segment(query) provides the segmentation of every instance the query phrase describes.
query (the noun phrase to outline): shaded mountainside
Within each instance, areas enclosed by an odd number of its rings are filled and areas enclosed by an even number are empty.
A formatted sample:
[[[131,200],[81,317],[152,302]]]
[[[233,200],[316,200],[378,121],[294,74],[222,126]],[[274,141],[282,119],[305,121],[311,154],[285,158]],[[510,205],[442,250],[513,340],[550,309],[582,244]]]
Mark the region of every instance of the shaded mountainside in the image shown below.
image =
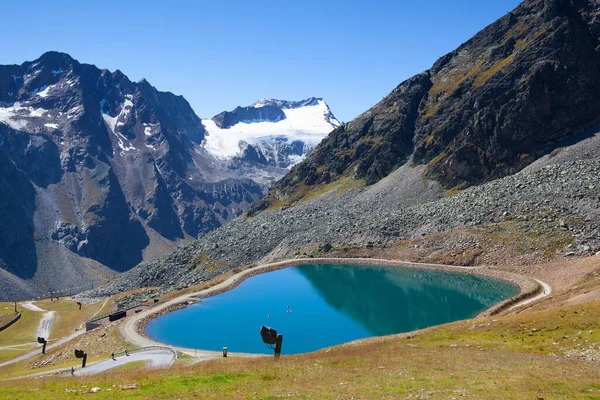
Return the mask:
[[[333,131],[304,161],[294,167],[249,213],[179,249],[164,259],[142,264],[102,288],[86,295],[95,296],[146,286],[161,286],[163,292],[185,287],[210,278],[231,268],[295,257],[332,256],[381,256],[419,261],[474,265],[505,263],[534,263],[559,257],[590,253],[600,250],[600,138],[597,123],[600,119],[600,98],[595,84],[600,76],[600,58],[596,49],[600,35],[599,6],[592,1],[529,0],[435,64],[430,70],[403,83],[377,105],[354,120]]]
[[[58,290],[87,283],[92,279],[103,279],[117,271],[123,271],[154,255],[163,254],[178,244],[213,230],[241,213],[262,195],[264,188],[251,180],[229,174],[201,145],[206,133],[201,121],[183,97],[158,91],[145,80],[133,83],[120,71],[101,70],[92,65],[82,64],[63,53],[48,52],[35,61],[17,65],[0,66],[0,202],[0,266],[16,278],[25,279],[36,291]]]
[[[402,83],[379,103],[355,119],[332,132],[305,161],[296,166],[261,202],[255,205],[253,213],[279,202],[291,203],[303,197],[307,189],[337,182],[346,177],[364,181],[368,185],[377,182],[403,164],[426,165],[425,176],[435,180],[447,189],[462,189],[517,172],[556,146],[559,141],[588,128],[600,121],[600,59],[598,51],[600,31],[598,2],[579,0],[529,0],[479,33],[456,50],[438,60],[431,69]]]

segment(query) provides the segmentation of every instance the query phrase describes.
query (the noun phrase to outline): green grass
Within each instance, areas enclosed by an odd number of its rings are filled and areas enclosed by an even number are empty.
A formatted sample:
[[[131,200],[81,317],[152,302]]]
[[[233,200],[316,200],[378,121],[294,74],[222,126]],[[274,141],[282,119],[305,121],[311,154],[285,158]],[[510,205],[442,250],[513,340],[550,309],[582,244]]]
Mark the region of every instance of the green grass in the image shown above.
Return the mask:
[[[18,307],[18,310],[22,313],[21,318],[8,328],[0,332],[0,362],[6,361],[31,351],[33,348],[24,344],[36,343],[36,333],[39,322],[43,314]],[[0,303],[0,313],[11,312],[14,308],[13,303]],[[19,347],[19,350],[1,349],[3,347],[16,345],[25,345]]]
[[[428,332],[411,338],[392,337],[368,343],[341,346],[311,354],[283,357],[278,363],[269,358],[253,359],[220,359],[188,366],[178,366],[159,372],[134,367],[94,377],[13,381],[0,383],[0,397],[28,399],[79,398],[82,392],[96,386],[102,388],[93,398],[132,398],[155,399],[178,398],[220,399],[225,398],[254,398],[259,399],[289,397],[302,398],[483,398],[496,399],[575,398],[600,399],[600,363],[566,357],[566,352],[590,346],[600,347],[600,302],[587,304],[502,317],[492,317],[454,323],[435,328]],[[136,387],[124,390],[129,384]]]

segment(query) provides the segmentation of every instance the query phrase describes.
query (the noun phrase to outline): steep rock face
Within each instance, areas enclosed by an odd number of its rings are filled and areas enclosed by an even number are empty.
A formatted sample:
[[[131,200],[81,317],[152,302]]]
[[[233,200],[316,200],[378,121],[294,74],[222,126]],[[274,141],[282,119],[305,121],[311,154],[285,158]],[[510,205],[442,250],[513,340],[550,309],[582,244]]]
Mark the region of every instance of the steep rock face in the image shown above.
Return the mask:
[[[600,72],[598,5],[594,2],[579,0],[529,0],[479,33],[456,50],[437,61],[431,69],[402,83],[379,103],[349,123],[338,128],[271,190],[268,196],[254,207],[254,213],[275,202],[295,197],[307,186],[332,183],[344,176],[374,184],[404,163],[427,165],[426,176],[435,179],[446,189],[454,188],[461,189],[514,173],[557,146],[559,142],[600,122],[600,100],[598,83]]]
[[[35,209],[35,191],[31,183],[25,174],[17,169],[2,150],[0,150],[0,192],[0,239],[0,267],[14,273],[18,272],[23,276],[29,278],[33,276],[37,267],[37,259],[35,249],[33,216]]]
[[[244,107],[236,107],[233,111],[229,112],[226,111],[219,114],[212,118],[212,119],[219,128],[223,129],[227,129],[241,122],[252,122],[261,121],[278,122],[286,117],[281,108],[273,105],[265,105],[265,106],[258,108],[252,106]]]
[[[58,290],[87,279],[106,276],[112,271],[124,271],[143,261],[145,249],[161,236],[172,246],[208,232],[241,213],[262,194],[263,187],[247,179],[237,179],[201,146],[206,133],[201,121],[183,97],[158,91],[146,81],[132,82],[120,71],[111,72],[78,62],[66,54],[51,52],[43,55],[37,60],[20,65],[0,66],[0,173],[3,187],[2,198],[4,223],[1,229],[0,254],[1,266],[18,278],[29,279],[34,286]],[[51,273],[65,258],[76,273]]]

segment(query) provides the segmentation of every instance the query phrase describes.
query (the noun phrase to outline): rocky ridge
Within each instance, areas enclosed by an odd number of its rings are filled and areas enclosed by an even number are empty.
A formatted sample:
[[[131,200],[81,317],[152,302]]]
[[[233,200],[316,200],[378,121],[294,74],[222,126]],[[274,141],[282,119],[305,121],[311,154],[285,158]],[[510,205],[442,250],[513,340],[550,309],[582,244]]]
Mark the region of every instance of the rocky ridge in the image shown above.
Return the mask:
[[[80,63],[64,53],[48,52],[33,62],[0,66],[0,184],[0,203],[4,211],[0,216],[0,266],[11,278],[0,283],[12,287],[11,296],[27,293],[47,294],[49,290],[64,290],[107,277],[130,268],[143,261],[165,254],[177,245],[214,229],[240,214],[262,195],[265,187],[230,171],[201,147],[206,133],[201,121],[183,97],[159,91],[146,81],[132,82],[119,70],[113,72]],[[0,291],[0,300],[6,300],[7,291]]]

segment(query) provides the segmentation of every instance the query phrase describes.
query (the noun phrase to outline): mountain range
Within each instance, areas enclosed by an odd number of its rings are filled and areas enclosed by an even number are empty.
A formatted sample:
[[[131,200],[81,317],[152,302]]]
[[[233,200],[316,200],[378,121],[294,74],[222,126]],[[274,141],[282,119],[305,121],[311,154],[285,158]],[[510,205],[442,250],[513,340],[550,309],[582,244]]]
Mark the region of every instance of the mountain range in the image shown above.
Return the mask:
[[[112,72],[78,62],[65,53],[49,52],[32,62],[0,66],[0,237],[0,298],[31,297],[73,287],[87,286],[133,267],[143,261],[166,255],[176,246],[201,236],[240,215],[295,163],[304,157],[337,123],[322,99],[311,99],[298,103],[273,100],[219,115],[211,120],[201,121],[183,97],[157,90],[147,81],[132,82],[119,70]],[[262,136],[252,141],[239,126],[268,126],[271,138]],[[313,117],[304,136],[302,129],[294,130],[293,112],[308,113]],[[245,140],[239,149],[222,158],[215,143],[224,137],[229,145]],[[264,110],[279,111],[278,122],[254,122]],[[208,131],[204,126],[214,127],[219,123],[219,131]],[[281,123],[290,131],[277,130]]]
[[[304,160],[297,164],[242,216],[157,261],[143,263],[88,296],[106,295],[137,287],[161,286],[154,294],[180,289],[211,278],[228,269],[296,257],[337,256],[387,257],[397,259],[463,265],[526,264],[600,251],[600,141],[598,124],[600,120],[600,9],[595,2],[580,0],[527,0],[456,49],[437,60],[430,69],[402,82],[378,103],[353,120],[334,129]],[[249,112],[241,109],[235,115],[223,114],[213,123],[222,130]],[[281,114],[269,108],[258,113],[260,118],[281,119]]]

